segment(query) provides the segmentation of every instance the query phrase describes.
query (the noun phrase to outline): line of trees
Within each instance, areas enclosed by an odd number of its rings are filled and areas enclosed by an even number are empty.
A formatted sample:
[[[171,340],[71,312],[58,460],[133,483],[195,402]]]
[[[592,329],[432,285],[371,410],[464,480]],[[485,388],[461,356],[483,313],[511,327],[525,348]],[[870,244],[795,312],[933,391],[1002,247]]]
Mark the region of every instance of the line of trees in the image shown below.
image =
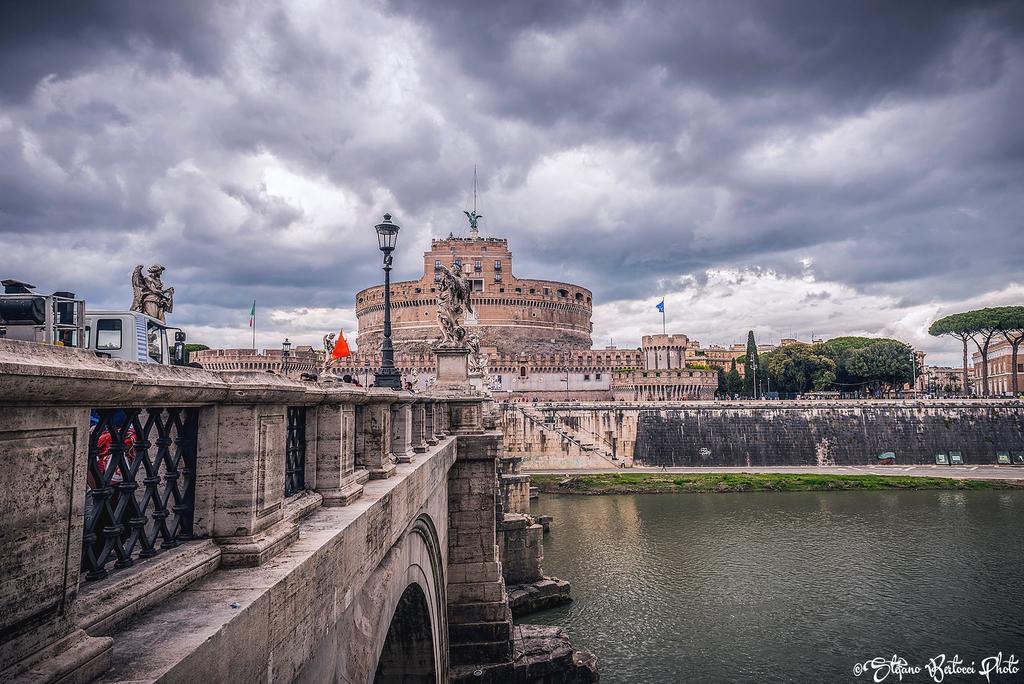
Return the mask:
[[[1020,391],[1017,368],[1017,363],[1019,348],[1024,341],[1024,306],[1010,306],[978,309],[950,315],[937,320],[929,327],[929,333],[934,336],[949,336],[961,341],[963,352],[963,382],[965,389],[968,385],[968,340],[974,343],[981,357],[981,396],[990,396],[989,381],[988,354],[992,341],[1001,336],[1011,345],[1011,383],[1013,395],[1017,395]]]
[[[753,333],[749,332],[746,354],[732,361],[730,370],[719,369],[719,395],[724,396],[763,396],[769,389],[784,393],[804,393],[810,391],[833,391],[881,394],[887,391],[899,390],[904,384],[913,382],[917,370],[914,352],[911,346],[894,339],[857,337],[838,337],[823,343],[810,344],[800,343],[784,345],[759,355]],[[737,364],[744,364],[744,377],[739,376]]]
[[[837,337],[822,343],[812,344],[796,343],[777,348],[763,355],[765,367],[773,385],[778,391],[802,393],[810,390],[852,392],[871,392],[877,394],[887,391],[895,391],[912,382],[917,371],[914,351],[911,346],[894,339],[857,337]]]

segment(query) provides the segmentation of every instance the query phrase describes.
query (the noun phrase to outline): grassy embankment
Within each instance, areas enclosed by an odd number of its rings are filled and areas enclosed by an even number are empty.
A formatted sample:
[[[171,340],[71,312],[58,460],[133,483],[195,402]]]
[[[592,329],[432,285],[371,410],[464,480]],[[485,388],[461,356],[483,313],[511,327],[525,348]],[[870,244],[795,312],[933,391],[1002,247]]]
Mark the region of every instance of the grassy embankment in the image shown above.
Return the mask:
[[[611,473],[582,475],[532,474],[530,483],[546,493],[585,494],[744,492],[921,490],[967,490],[1024,489],[1024,481],[1004,480],[975,480],[928,477],[861,475],[777,474],[730,474]]]

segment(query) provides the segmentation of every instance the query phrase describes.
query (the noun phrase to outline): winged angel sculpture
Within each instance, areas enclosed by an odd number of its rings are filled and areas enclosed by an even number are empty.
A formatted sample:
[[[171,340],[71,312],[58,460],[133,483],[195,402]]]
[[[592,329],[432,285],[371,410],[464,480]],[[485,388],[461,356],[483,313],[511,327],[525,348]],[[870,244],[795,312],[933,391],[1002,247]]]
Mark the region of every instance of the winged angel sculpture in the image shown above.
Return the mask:
[[[440,347],[464,347],[466,342],[466,331],[459,319],[468,314],[473,314],[474,310],[471,301],[471,283],[463,274],[460,262],[456,261],[451,268],[441,265],[440,270],[441,278],[437,300],[438,320],[442,335],[440,342]]]
[[[161,264],[154,264],[148,269],[149,277],[143,275],[143,265],[137,265],[132,274],[133,298],[130,311],[138,311],[165,323],[165,314],[173,312],[173,301],[174,287],[164,288],[161,277],[165,269]]]

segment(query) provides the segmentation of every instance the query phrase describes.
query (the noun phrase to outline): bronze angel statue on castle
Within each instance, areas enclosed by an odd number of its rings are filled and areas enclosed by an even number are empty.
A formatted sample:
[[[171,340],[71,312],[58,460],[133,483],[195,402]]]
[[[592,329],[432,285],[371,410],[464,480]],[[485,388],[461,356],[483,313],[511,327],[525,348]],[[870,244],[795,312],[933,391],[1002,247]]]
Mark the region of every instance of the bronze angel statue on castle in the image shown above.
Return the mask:
[[[133,298],[130,310],[137,311],[152,317],[165,323],[165,314],[173,312],[173,301],[174,287],[164,288],[161,280],[161,276],[165,269],[161,264],[155,264],[148,269],[149,277],[144,276],[142,265],[137,265],[132,274]]]

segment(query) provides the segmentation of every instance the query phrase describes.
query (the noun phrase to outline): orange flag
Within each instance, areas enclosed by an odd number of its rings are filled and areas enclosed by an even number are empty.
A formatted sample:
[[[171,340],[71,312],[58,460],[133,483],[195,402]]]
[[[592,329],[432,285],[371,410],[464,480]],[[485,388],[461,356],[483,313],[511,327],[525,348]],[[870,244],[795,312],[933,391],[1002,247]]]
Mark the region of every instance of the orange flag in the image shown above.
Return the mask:
[[[337,359],[350,356],[351,353],[344,336],[343,331],[339,331],[339,335],[331,354],[331,359]]]

